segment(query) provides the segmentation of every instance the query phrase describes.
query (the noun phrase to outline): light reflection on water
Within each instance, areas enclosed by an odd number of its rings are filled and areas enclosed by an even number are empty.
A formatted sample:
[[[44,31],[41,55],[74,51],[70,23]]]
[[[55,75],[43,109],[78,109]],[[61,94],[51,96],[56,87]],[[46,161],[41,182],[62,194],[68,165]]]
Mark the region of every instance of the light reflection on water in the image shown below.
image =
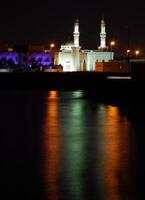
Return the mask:
[[[131,129],[130,124],[127,119],[126,117],[120,116],[119,109],[116,107],[111,106],[107,106],[106,108],[105,119],[104,141],[105,145],[104,162],[105,162],[104,173],[106,183],[106,187],[107,199],[112,200],[131,199],[133,189],[131,185],[132,184],[131,179],[132,174],[130,174],[129,169],[133,163],[131,163],[129,159],[131,157],[129,149],[130,149],[130,142],[129,144],[130,138],[130,133]]]
[[[121,114],[118,107],[95,102],[89,102],[87,99],[83,98],[83,91],[63,92],[50,91],[46,100],[46,113],[44,127],[44,139],[45,151],[44,155],[45,169],[45,177],[48,199],[58,200],[59,199],[69,200],[73,199],[80,200],[88,199],[111,200],[116,200],[133,199],[133,172],[130,167],[133,165],[132,157],[135,156],[131,150],[134,143],[132,139],[134,133],[130,124],[127,118]]]
[[[48,187],[48,195],[50,200],[55,200],[59,199],[59,191],[58,180],[59,176],[60,156],[60,130],[58,120],[59,122],[59,102],[58,95],[56,91],[50,91],[48,95],[47,104],[46,116],[45,129],[45,135],[44,139],[45,145],[45,151],[47,156],[45,162],[45,174],[46,178],[45,180]]]

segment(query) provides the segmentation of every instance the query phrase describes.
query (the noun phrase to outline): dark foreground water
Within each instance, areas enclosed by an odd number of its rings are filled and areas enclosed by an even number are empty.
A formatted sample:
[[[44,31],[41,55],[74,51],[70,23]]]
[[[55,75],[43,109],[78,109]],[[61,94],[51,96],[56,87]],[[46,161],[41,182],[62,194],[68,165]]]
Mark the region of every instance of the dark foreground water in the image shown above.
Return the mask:
[[[49,91],[15,91],[0,91],[0,191],[0,199],[17,199],[21,200],[25,199],[56,200],[126,200],[145,199],[144,185],[145,179],[145,104],[141,101],[135,102],[131,101],[116,101],[98,100],[97,96],[91,97],[82,91],[65,92]]]

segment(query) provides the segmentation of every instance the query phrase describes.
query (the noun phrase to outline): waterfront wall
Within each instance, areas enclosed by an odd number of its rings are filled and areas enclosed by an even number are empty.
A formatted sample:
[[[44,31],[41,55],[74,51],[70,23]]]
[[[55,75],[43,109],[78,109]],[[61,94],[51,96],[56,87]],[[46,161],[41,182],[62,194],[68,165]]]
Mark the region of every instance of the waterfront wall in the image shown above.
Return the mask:
[[[129,73],[130,71],[130,67],[128,62],[126,61],[112,61],[108,62],[96,62],[96,71],[99,72],[118,72]]]

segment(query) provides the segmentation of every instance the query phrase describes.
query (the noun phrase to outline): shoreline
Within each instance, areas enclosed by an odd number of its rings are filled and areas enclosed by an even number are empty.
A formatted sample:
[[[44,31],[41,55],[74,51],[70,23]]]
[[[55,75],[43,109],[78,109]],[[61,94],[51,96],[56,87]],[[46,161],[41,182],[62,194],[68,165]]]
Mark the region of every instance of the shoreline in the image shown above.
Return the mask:
[[[88,92],[92,96],[97,96],[101,98],[110,98],[131,99],[138,99],[139,97],[144,98],[145,84],[145,79],[140,79],[142,80],[131,78],[129,73],[109,73],[87,72],[49,72],[46,73],[42,72],[16,72],[14,73],[0,73],[0,89],[3,90],[15,89],[22,90],[56,90],[61,91],[80,90],[84,90]],[[118,77],[120,78],[111,79],[107,77]]]

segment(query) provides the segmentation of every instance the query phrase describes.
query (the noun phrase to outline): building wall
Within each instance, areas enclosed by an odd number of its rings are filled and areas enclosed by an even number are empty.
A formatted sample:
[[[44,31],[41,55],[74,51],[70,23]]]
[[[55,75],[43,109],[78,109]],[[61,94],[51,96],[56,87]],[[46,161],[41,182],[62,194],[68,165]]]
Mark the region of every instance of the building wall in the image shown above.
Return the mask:
[[[54,65],[59,65],[59,52],[55,52],[54,55]]]
[[[108,61],[112,60],[113,57],[112,54],[114,55],[114,53],[112,52],[102,52],[94,51],[90,51],[89,53],[88,51],[87,58],[87,70],[90,71],[95,71],[96,67],[96,62],[110,62]]]
[[[112,52],[104,52],[84,50],[80,51],[80,48],[78,48],[72,47],[72,50],[67,51],[63,51],[59,52],[58,57],[57,59],[57,54],[55,60],[58,60],[58,64],[61,64],[63,67],[64,71],[95,71],[96,69],[96,62],[107,62],[113,59],[114,55],[114,53]]]
[[[62,65],[63,66],[63,70],[66,71],[79,71],[81,70],[80,65],[80,47],[76,47],[72,45],[74,44],[71,44],[67,45],[62,45],[61,48],[61,52],[59,52],[57,56],[57,54],[55,54],[55,59],[54,57],[55,63],[58,63],[58,65]]]
[[[114,53],[112,52],[102,52],[96,51],[82,50],[80,54],[81,54],[80,59],[81,57],[80,63],[82,72],[83,71],[95,71],[96,69],[96,62],[107,62],[113,59],[114,59]]]
[[[80,64],[80,48],[78,47],[74,47],[72,48],[73,52],[72,51],[73,55],[73,59],[74,71],[81,71]]]
[[[67,52],[59,52],[58,59],[58,64],[63,66],[63,71],[75,71],[75,69],[73,61],[73,55],[71,51]]]
[[[80,54],[80,70],[83,71],[87,71],[87,52],[85,52],[81,51]]]
[[[126,72],[126,73],[130,71],[129,66],[127,61],[113,61],[111,62],[96,62],[96,71],[99,72]]]

